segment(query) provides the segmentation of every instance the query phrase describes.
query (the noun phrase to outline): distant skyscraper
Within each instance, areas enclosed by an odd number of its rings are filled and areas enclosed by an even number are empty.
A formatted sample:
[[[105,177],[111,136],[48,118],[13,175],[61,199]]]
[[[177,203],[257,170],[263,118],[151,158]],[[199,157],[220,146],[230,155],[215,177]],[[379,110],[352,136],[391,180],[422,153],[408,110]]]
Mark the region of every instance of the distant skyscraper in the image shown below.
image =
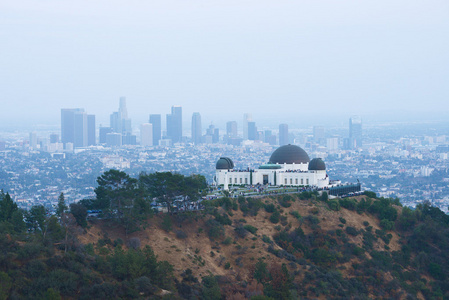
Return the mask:
[[[338,137],[330,137],[332,138],[327,138],[326,143],[326,147],[327,145],[328,150],[333,151],[338,149],[339,141]]]
[[[87,146],[96,145],[96,134],[95,119],[95,115],[87,115]]]
[[[201,116],[199,112],[195,112],[192,116],[191,132],[192,134],[192,142],[196,145],[201,143],[202,139],[202,133]]]
[[[112,131],[118,133],[122,133],[122,123],[119,112],[113,112],[110,116],[110,127]]]
[[[235,121],[228,121],[226,125],[226,133],[228,137],[236,137],[237,135],[237,122]]]
[[[264,135],[264,142],[269,144],[272,145],[276,145],[276,135],[273,135],[271,130],[265,130]]]
[[[70,143],[74,143],[75,139],[75,113],[80,113],[84,112],[84,109],[78,108],[74,109],[61,109],[61,140],[63,144]]]
[[[325,130],[324,126],[314,126],[313,129],[313,138],[314,142],[320,144],[324,144],[325,138]]]
[[[144,123],[146,124],[142,124],[140,129],[141,137],[141,145],[144,146],[152,146],[153,144],[153,128],[152,124],[148,123]]]
[[[63,144],[65,145],[69,143],[73,144],[73,147],[85,147],[89,145],[89,140],[94,146],[95,142],[95,115],[87,115],[84,109],[78,108],[76,109],[61,109],[61,139]]]
[[[172,106],[171,110],[171,114],[168,114],[166,119],[167,125],[167,137],[171,139],[173,143],[180,142],[182,139],[182,107],[180,106]]]
[[[362,120],[360,116],[352,116],[349,121],[349,141],[350,145],[349,145],[351,149],[354,149],[362,147]]]
[[[152,128],[153,134],[152,132],[153,142],[153,146],[155,146],[159,145],[159,142],[161,138],[162,133],[161,126],[161,115],[159,114],[150,114],[149,119],[149,123],[152,124]]]
[[[100,125],[99,132],[99,143],[101,144],[105,144],[107,142],[106,139],[106,135],[113,132],[111,128],[109,127],[101,127]]]
[[[286,124],[280,124],[279,127],[279,144],[280,146],[289,144],[289,138],[288,125]]]
[[[212,142],[214,143],[218,143],[219,141],[219,128],[214,128],[214,129],[212,137]]]
[[[252,115],[248,113],[245,113],[243,119],[243,138],[244,140],[248,140],[249,138],[248,134],[249,136],[248,129],[249,125],[248,123],[252,121]]]
[[[86,147],[87,145],[87,140],[88,136],[87,132],[87,114],[84,112],[75,112],[75,119],[74,117],[75,125],[74,148],[75,147]]]
[[[50,135],[50,143],[59,143],[59,135],[55,133],[51,134]]]
[[[247,139],[250,140],[257,140],[257,130],[256,123],[254,122],[248,122],[247,125],[247,135],[248,135]]]
[[[131,123],[131,119],[128,118],[128,114],[126,104],[126,97],[120,97],[119,109],[118,112],[113,112],[110,116],[110,126],[113,132],[124,134],[124,135],[129,133],[130,135],[132,132]]]
[[[121,113],[121,117],[124,119],[126,119],[128,118],[128,114],[126,104],[126,97],[120,97],[119,108],[119,112]]]
[[[29,135],[29,140],[30,138],[29,145],[32,150],[33,149],[37,149],[37,136],[36,132],[31,132]]]

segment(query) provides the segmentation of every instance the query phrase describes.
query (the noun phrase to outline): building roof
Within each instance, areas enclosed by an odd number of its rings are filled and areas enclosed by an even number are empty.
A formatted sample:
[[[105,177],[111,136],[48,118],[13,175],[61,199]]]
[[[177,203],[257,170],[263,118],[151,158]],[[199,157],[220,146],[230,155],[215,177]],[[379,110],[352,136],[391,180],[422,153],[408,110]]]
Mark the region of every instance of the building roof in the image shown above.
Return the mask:
[[[226,157],[220,157],[216,164],[216,169],[232,169],[234,168],[234,164],[232,160],[230,158]]]
[[[269,160],[269,164],[292,164],[309,163],[310,159],[308,155],[301,147],[294,145],[289,144],[280,147],[273,152]]]
[[[316,170],[314,171],[322,170],[326,170],[325,164],[323,160],[320,158],[315,158],[311,160],[308,167],[308,170]]]

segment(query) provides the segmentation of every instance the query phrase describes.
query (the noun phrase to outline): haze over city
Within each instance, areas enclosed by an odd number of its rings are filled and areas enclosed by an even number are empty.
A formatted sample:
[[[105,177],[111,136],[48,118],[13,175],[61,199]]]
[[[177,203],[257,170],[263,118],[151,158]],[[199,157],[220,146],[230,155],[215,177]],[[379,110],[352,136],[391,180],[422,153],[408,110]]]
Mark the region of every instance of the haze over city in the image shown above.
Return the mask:
[[[202,114],[204,124],[224,122],[232,119],[241,120],[242,113],[251,112],[256,120],[266,119],[276,124],[290,120],[290,124],[312,125],[319,116],[322,125],[331,119],[346,124],[349,116],[355,114],[362,115],[366,123],[379,120],[443,120],[448,117],[449,75],[449,5],[447,1],[380,1],[372,2],[344,1],[231,1],[221,2],[195,1],[47,1],[43,2],[6,0],[0,3],[1,14],[0,85],[3,108],[0,112],[0,127],[31,126],[38,124],[59,125],[61,108],[82,107],[97,117],[97,124],[108,124],[110,111],[116,110],[118,97],[127,96],[129,116],[138,124],[147,120],[150,113],[168,114],[171,105],[182,105],[187,120],[195,110]]]

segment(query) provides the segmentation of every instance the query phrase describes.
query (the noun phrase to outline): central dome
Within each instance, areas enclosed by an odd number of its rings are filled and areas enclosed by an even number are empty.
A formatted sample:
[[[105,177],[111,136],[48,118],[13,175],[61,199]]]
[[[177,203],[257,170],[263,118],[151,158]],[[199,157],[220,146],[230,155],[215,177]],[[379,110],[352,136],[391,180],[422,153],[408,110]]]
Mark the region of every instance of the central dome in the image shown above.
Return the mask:
[[[232,169],[234,168],[234,164],[232,160],[230,158],[226,157],[220,157],[216,164],[216,169]]]
[[[280,147],[273,152],[270,158],[269,163],[274,164],[292,164],[309,163],[310,159],[307,153],[301,148],[298,146],[289,144]]]

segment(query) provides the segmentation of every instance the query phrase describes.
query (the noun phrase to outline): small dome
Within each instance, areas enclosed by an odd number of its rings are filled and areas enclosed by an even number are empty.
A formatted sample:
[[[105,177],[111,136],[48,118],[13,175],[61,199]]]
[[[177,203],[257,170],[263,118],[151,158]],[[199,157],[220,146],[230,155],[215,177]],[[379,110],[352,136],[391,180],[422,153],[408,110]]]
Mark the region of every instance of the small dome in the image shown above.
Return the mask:
[[[298,146],[289,144],[280,147],[273,152],[268,163],[273,164],[279,163],[277,164],[292,164],[309,163],[310,159],[307,153],[301,148]]]
[[[216,169],[232,169],[234,168],[234,164],[232,160],[230,158],[226,157],[220,157],[216,164]]]
[[[315,158],[311,160],[308,167],[308,170],[318,171],[319,170],[326,170],[325,164],[323,160],[320,158]]]

